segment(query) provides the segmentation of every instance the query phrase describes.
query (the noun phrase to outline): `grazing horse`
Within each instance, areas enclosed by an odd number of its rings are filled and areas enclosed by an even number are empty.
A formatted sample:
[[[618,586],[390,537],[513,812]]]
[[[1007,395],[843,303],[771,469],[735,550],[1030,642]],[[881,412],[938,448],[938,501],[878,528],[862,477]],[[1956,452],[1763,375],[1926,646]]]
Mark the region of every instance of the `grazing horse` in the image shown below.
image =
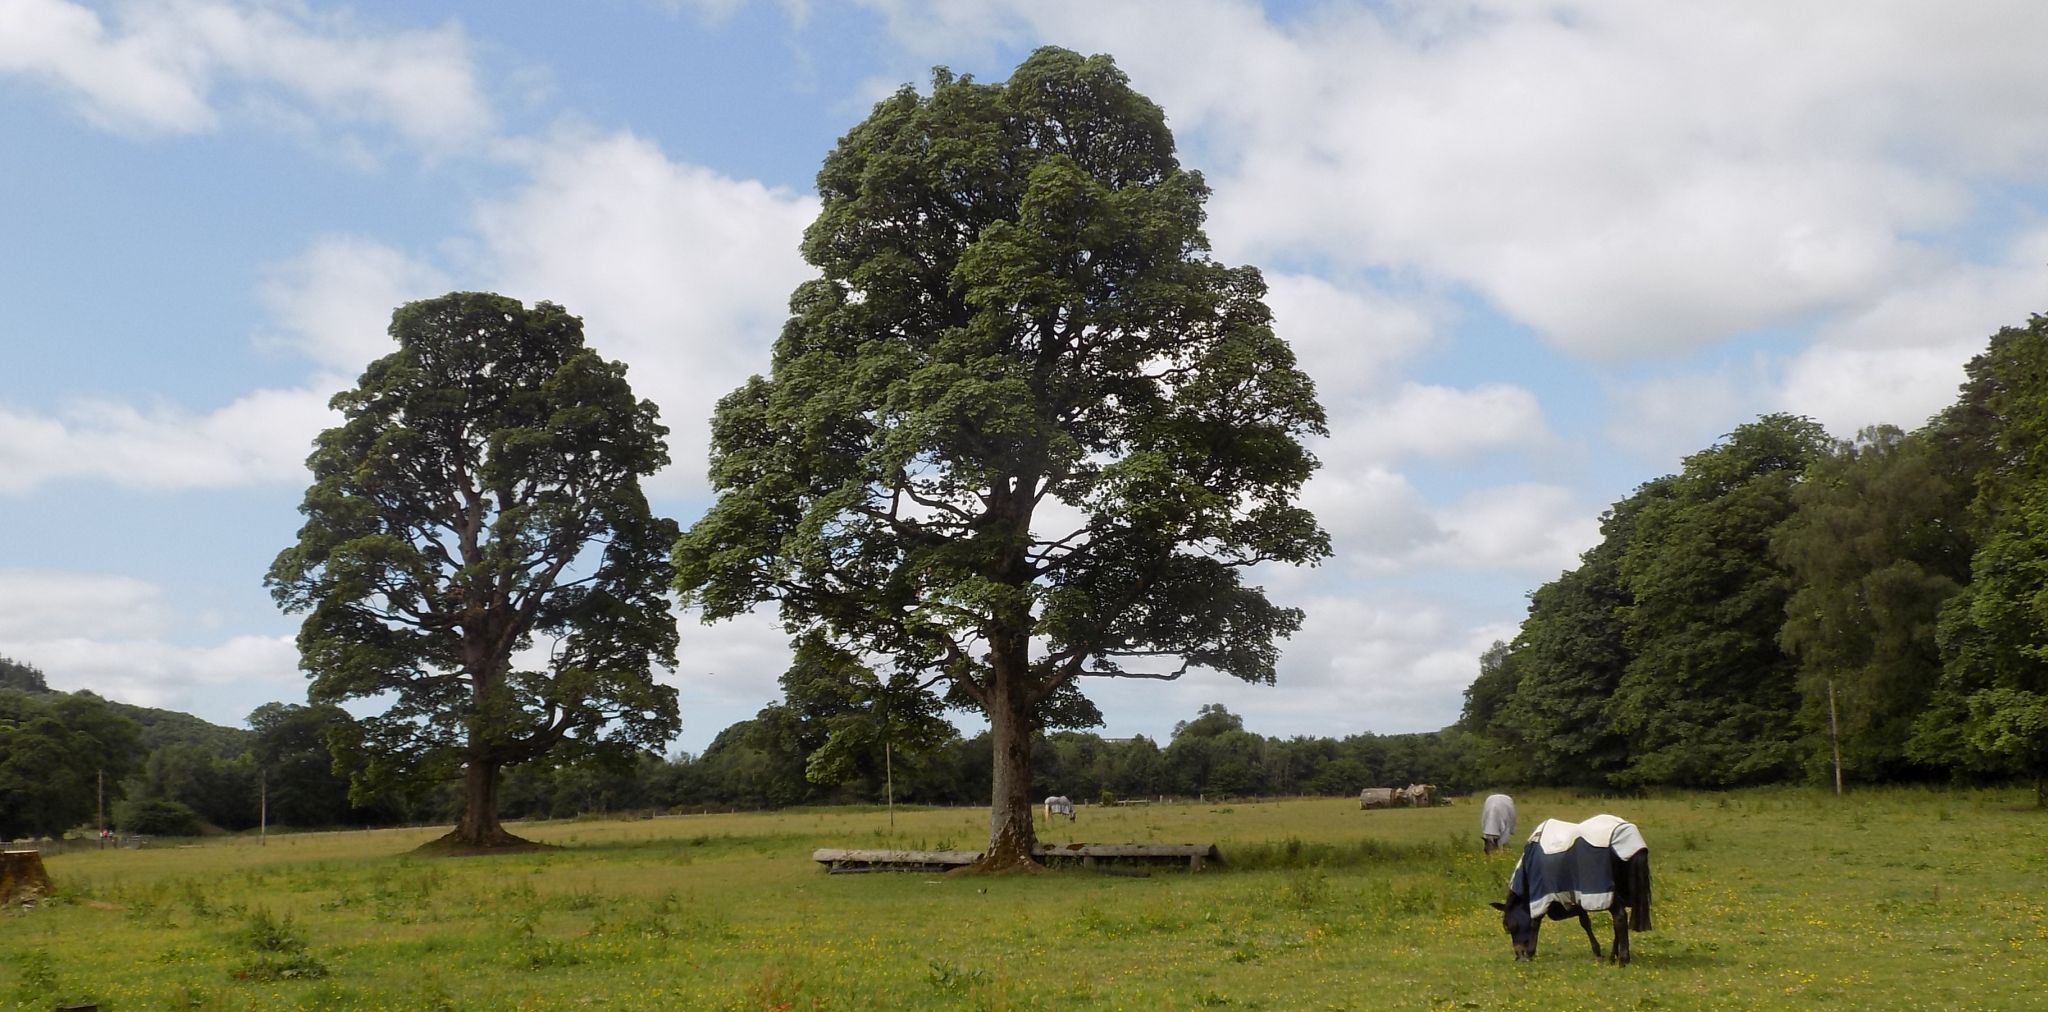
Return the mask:
[[[1044,802],[1045,816],[1049,822],[1056,815],[1066,815],[1072,822],[1075,818],[1074,805],[1067,796],[1048,796]]]
[[[1561,920],[1576,915],[1589,940],[1596,960],[1603,955],[1587,912],[1608,910],[1613,918],[1612,961],[1625,967],[1630,959],[1629,932],[1651,930],[1650,868],[1647,846],[1634,824],[1604,813],[1578,824],[1546,819],[1530,837],[1510,880],[1507,902],[1491,904],[1501,912],[1517,961],[1534,959],[1542,918]]]
[[[1491,794],[1483,802],[1481,814],[1481,831],[1484,853],[1490,854],[1502,848],[1503,844],[1513,836],[1516,822],[1516,812],[1513,799],[1506,794]]]

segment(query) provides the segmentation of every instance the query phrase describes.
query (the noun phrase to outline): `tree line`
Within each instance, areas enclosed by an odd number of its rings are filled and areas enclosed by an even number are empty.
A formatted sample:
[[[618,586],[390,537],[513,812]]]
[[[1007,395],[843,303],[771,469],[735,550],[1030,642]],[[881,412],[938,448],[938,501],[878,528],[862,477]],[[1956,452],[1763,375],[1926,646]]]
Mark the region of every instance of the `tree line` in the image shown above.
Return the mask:
[[[2048,453],[2048,318],[2036,315],[2024,326],[2003,328],[1971,362],[1956,401],[1913,432],[1881,425],[1837,441],[1806,417],[1767,414],[1683,461],[1681,471],[1645,482],[1602,515],[1601,538],[1570,571],[1534,591],[1519,634],[1485,653],[1457,728],[1473,736],[1475,770],[1495,781],[1611,787],[1721,787],[1800,780],[1862,782],[2029,777],[2048,804]]]
[[[220,727],[187,715],[108,701],[89,692],[53,692],[34,666],[0,657],[0,839],[92,833],[100,826],[100,777],[105,777],[105,826],[117,832],[173,836],[252,831],[264,818],[271,829],[363,828],[446,822],[461,815],[466,798],[459,782],[424,783],[351,800],[348,756],[330,745],[360,738],[356,717],[337,707],[268,702],[251,713],[248,730]],[[815,762],[833,724],[781,701],[723,730],[701,754],[666,757],[645,750],[568,757],[557,763],[526,763],[508,772],[500,789],[500,813],[510,819],[846,804],[972,805],[986,802],[993,782],[992,750],[987,731],[965,737],[951,725],[914,749],[896,752],[878,739],[849,744],[831,764]],[[1209,705],[1176,727],[1163,746],[1144,736],[1114,740],[1072,729],[1041,735],[1034,743],[1030,782],[1038,796],[1060,794],[1096,803],[1161,797],[1225,799],[1353,794],[1365,786],[1427,782],[1457,786],[1465,764],[1457,733],[1278,738],[1258,735],[1222,705]]]

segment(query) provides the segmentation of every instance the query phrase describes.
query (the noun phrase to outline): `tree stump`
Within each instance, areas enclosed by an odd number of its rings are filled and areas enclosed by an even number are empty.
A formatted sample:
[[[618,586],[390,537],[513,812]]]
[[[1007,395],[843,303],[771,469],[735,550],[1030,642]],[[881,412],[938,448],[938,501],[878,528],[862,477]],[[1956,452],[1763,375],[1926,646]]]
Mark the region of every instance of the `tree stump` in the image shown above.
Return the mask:
[[[51,891],[52,885],[38,851],[0,851],[0,905],[10,905],[35,901]]]

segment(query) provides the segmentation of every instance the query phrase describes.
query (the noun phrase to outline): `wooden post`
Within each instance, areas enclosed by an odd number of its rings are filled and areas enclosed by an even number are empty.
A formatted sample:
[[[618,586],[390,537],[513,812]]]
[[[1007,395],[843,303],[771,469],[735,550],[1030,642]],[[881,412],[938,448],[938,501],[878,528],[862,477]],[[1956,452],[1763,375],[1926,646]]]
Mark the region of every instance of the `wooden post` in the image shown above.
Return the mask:
[[[259,846],[267,846],[267,770],[259,768]]]
[[[1839,798],[1843,793],[1842,767],[1839,746],[1835,696],[1833,681],[1829,679],[1827,684],[1830,710],[1830,734],[1834,765],[1835,792]]]
[[[885,737],[885,798],[888,809],[889,824],[893,834],[895,826],[893,811],[893,772],[892,743]]]
[[[107,842],[106,823],[104,813],[104,769],[97,771],[96,804],[96,826],[98,833],[99,847],[105,849]]]

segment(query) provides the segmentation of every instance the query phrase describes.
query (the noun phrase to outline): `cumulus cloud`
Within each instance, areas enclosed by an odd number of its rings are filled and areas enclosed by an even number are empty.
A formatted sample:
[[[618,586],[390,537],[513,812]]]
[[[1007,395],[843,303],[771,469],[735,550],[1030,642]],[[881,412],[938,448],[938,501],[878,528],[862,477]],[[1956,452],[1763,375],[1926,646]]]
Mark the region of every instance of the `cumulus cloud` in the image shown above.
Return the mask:
[[[1362,732],[1399,733],[1440,729],[1457,719],[1464,689],[1477,674],[1479,656],[1494,640],[1513,637],[1513,623],[1502,621],[1466,625],[1456,608],[1421,599],[1378,594],[1318,597],[1302,603],[1307,615],[1302,631],[1284,644],[1275,686],[1255,686],[1200,669],[1169,683],[1087,678],[1081,688],[1113,717],[1106,734],[1146,733],[1164,741],[1174,722],[1192,718],[1202,704],[1219,702],[1246,719],[1247,727],[1267,735],[1326,735]]]
[[[95,479],[124,487],[157,490],[233,487],[254,484],[304,482],[304,462],[315,434],[335,421],[326,406],[329,394],[315,389],[259,390],[211,412],[199,413],[175,406],[138,407],[108,400],[81,400],[68,403],[54,415],[17,411],[0,404],[0,494],[23,495],[55,480]]]
[[[67,691],[89,690],[106,698],[147,706],[186,708],[206,689],[231,685],[252,700],[304,697],[304,681],[297,671],[298,655],[293,637],[241,635],[211,646],[191,646],[154,639],[110,639],[98,636],[0,638],[0,654],[28,660],[45,673],[52,689]],[[211,719],[233,724],[247,708],[230,713],[211,713]]]
[[[0,655],[31,663],[46,674],[51,688],[64,691],[90,690],[105,697],[149,706],[186,705],[204,688],[231,685],[280,698],[302,693],[295,646],[290,636],[239,635],[215,644],[191,645],[168,639],[182,623],[176,604],[160,585],[131,577],[46,570],[0,569]],[[214,715],[232,723],[240,713]]]
[[[111,18],[72,0],[0,0],[0,72],[38,80],[70,97],[88,119],[107,129],[146,134],[198,132],[216,127],[228,106],[285,103],[331,120],[388,126],[422,148],[444,151],[490,133],[493,117],[473,67],[464,33],[452,24],[429,30],[376,31],[357,24],[349,13],[318,13],[296,6],[211,0],[169,0],[120,6]]]
[[[2048,310],[2048,229],[2035,228],[2013,239],[2002,262],[1991,264],[1951,263],[1904,284],[1855,313],[1831,321],[1819,330],[1814,344],[1794,356],[1786,367],[1776,395],[1781,409],[1810,415],[1844,438],[1867,425],[1887,423],[1911,430],[1955,400],[1966,362],[1985,348],[1991,335],[2004,326],[2023,326],[2031,314]]]
[[[370,362],[396,349],[387,331],[393,308],[406,302],[436,296],[450,288],[446,275],[436,267],[376,241],[359,237],[337,236],[317,240],[302,254],[273,268],[259,295],[283,334],[277,341],[295,348],[340,377],[354,377]]]
[[[2030,40],[2048,25],[2048,8],[2018,0],[1957,12],[1903,2],[1860,8],[1856,18],[1817,17],[1800,5],[1755,3],[1679,12],[1616,0],[1576,4],[1567,12],[1536,0],[1496,0],[1452,9],[1434,5],[1322,6],[1284,21],[1243,0],[1104,5],[1076,0],[1000,0],[940,4],[893,0],[878,5],[908,52],[927,56],[972,42],[1053,39],[1088,52],[1111,52],[1200,152],[1215,159],[1212,234],[1233,257],[1314,255],[1352,267],[1412,269],[1472,289],[1570,351],[1607,360],[1684,352],[1740,333],[1868,303],[1925,262],[1924,234],[1961,225],[1974,204],[1973,185],[2009,178],[2038,179],[2048,147],[2048,108],[2023,105],[2048,79]]]
[[[788,294],[811,272],[796,252],[803,230],[817,214],[816,199],[669,159],[654,143],[630,133],[601,136],[561,135],[534,150],[531,181],[509,197],[485,202],[475,214],[481,245],[479,272],[500,291],[529,302],[543,298],[560,303],[585,320],[587,338],[602,354],[628,362],[636,394],[656,401],[671,432],[667,491],[688,494],[703,491],[709,416],[716,399],[768,365],[768,351],[786,316]]]
[[[1345,410],[1353,401],[1387,386],[1405,363],[1435,340],[1445,312],[1430,299],[1398,296],[1380,289],[1356,285],[1342,285],[1313,275],[1278,273],[1268,276],[1268,303],[1275,316],[1275,330],[1292,346],[1300,367],[1316,381],[1319,399],[1332,414]]]
[[[1515,385],[1495,383],[1464,389],[1410,382],[1402,384],[1389,400],[1364,405],[1358,414],[1334,424],[1329,459],[1336,462],[1390,462],[1408,458],[1425,458],[1437,461],[1468,461],[1492,451],[1538,448],[1552,441],[1540,403],[1533,392]]]

